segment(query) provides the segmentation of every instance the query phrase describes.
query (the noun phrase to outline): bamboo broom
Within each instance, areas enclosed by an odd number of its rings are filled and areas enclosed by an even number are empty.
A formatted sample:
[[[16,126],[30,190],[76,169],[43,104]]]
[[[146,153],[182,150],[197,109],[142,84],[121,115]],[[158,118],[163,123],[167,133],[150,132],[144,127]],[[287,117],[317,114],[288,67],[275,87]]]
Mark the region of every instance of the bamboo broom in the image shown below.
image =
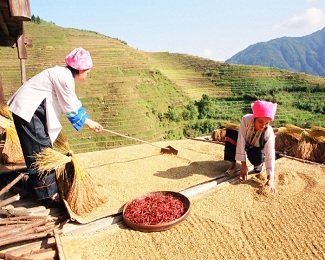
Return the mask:
[[[23,154],[18,136],[13,121],[1,115],[0,116],[0,127],[4,129],[5,131],[5,141],[2,153],[2,161],[5,163],[14,163],[19,162],[24,160]]]
[[[37,169],[42,176],[44,176],[53,170],[56,170],[56,174],[57,176],[59,189],[63,196],[66,200],[72,212],[78,215],[83,215],[91,211],[98,206],[102,204],[105,200],[98,190],[97,186],[89,174],[82,168],[73,152],[71,150],[68,142],[61,131],[54,145],[61,150],[61,153],[50,148],[46,148],[40,153],[35,155],[36,160],[33,166]],[[66,154],[62,154],[63,151]]]

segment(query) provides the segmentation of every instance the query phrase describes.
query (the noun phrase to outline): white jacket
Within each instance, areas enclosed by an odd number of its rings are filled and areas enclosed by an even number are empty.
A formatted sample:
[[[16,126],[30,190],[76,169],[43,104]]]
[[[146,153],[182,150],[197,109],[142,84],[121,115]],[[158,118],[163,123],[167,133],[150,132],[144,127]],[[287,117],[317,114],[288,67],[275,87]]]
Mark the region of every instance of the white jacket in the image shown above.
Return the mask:
[[[45,98],[46,116],[48,131],[50,137],[53,144],[62,128],[62,126],[59,119],[62,113],[70,113],[78,110],[81,106],[81,102],[77,97],[75,91],[75,82],[70,70],[66,67],[55,66],[55,67],[44,70],[27,81],[17,90],[7,103],[11,112],[15,114],[28,122],[30,122],[34,112]]]
[[[248,140],[248,136],[253,134],[249,132],[255,127],[253,127],[254,123],[254,119],[252,114],[248,114],[242,117],[239,129],[237,142],[236,153],[236,161],[246,161],[246,156],[245,145],[248,144],[258,147],[260,146],[260,138],[255,139],[253,143]],[[264,138],[266,142],[264,146],[265,159],[265,163],[266,171],[267,175],[274,175],[275,163],[275,137],[273,129],[269,124],[265,131]],[[261,137],[262,131],[256,131],[256,137]]]

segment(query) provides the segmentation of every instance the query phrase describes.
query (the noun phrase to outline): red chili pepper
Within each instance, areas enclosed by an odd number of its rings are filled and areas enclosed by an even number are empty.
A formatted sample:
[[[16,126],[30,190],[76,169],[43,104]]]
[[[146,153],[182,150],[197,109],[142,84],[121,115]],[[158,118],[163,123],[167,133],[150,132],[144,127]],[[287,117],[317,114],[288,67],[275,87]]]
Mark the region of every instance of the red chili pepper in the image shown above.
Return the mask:
[[[179,218],[183,215],[185,210],[184,205],[181,200],[171,195],[150,195],[152,196],[147,196],[141,199],[137,199],[133,201],[127,206],[125,210],[124,215],[128,220],[136,224],[153,225],[167,223]]]

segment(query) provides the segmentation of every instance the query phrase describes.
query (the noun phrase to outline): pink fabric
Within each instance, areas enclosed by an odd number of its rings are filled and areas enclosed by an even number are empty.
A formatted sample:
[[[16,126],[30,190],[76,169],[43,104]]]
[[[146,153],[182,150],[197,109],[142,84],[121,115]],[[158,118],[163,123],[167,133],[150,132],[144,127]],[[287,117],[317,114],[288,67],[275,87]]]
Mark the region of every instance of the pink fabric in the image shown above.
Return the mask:
[[[258,100],[251,104],[251,106],[253,111],[253,117],[256,118],[261,117],[265,117],[269,118],[273,121],[274,119],[277,107],[277,104],[271,102]]]
[[[80,47],[81,48],[76,48],[69,54],[65,57],[65,61],[67,65],[77,70],[87,70],[93,67],[93,63],[89,52],[84,49]]]

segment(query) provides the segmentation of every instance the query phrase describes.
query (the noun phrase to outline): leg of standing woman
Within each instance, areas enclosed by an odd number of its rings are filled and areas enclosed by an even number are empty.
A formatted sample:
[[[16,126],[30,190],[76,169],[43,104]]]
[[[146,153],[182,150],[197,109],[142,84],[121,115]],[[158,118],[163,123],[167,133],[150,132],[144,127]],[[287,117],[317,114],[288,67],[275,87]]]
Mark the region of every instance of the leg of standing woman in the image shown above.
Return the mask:
[[[44,105],[44,102],[42,102],[35,112],[33,118],[32,116],[31,122],[27,122],[21,118],[14,114],[13,115],[14,122],[21,145],[24,156],[25,161],[29,175],[27,183],[30,187],[37,199],[39,200],[51,198],[57,194],[58,192],[55,174],[55,172],[52,172],[45,178],[38,176],[38,173],[36,169],[31,166],[35,161],[34,153],[39,153],[43,148],[48,147],[52,147],[50,138],[47,132],[46,117],[46,113]]]

